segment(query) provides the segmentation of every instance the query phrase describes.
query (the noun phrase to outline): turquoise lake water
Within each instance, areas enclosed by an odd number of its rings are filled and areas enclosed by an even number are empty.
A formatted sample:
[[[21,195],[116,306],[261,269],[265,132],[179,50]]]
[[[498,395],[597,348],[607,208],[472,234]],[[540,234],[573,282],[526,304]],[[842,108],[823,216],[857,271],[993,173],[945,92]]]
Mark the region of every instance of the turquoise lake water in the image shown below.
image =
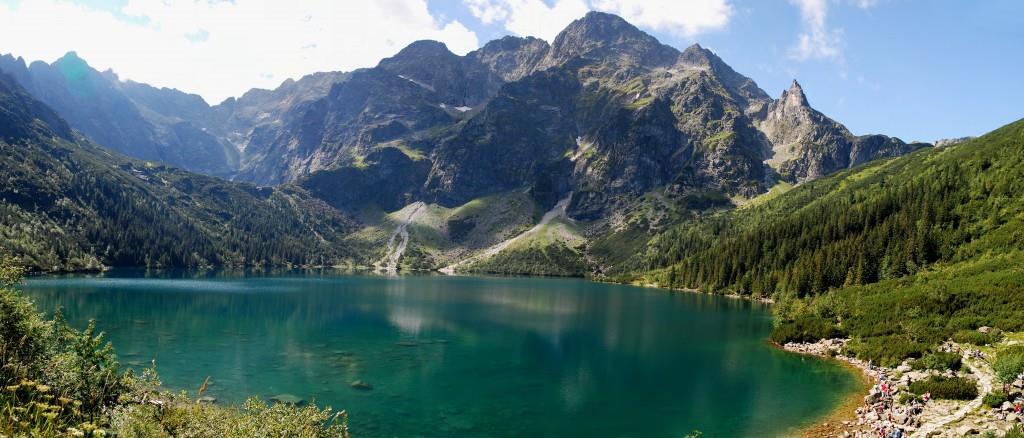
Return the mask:
[[[763,305],[729,298],[598,283],[572,279],[419,276],[392,277],[350,276],[329,272],[225,273],[112,271],[101,275],[33,278],[22,288],[47,313],[61,307],[70,323],[80,328],[93,318],[116,347],[122,365],[142,370],[154,359],[165,386],[194,392],[208,375],[212,379],[207,393],[222,403],[241,402],[248,393],[266,398],[285,393],[348,411],[352,432],[358,437],[435,436],[679,437],[698,429],[706,436],[776,436],[818,419],[858,386],[856,377],[834,363],[790,354],[771,347],[766,340],[771,328],[770,310]],[[371,384],[373,390],[356,390],[349,385],[358,379]]]

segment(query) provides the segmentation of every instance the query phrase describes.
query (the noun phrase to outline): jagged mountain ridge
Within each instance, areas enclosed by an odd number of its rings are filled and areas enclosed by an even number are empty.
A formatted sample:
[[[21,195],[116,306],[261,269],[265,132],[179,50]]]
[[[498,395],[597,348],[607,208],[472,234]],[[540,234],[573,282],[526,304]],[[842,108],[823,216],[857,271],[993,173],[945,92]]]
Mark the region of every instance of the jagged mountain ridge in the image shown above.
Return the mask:
[[[275,90],[251,90],[239,98],[232,98],[212,107],[199,96],[167,88],[158,88],[142,83],[121,80],[112,70],[98,72],[74,52],[69,53],[50,64],[40,61],[27,64],[23,58],[16,58],[11,55],[0,55],[0,70],[10,75],[36,98],[52,108],[75,128],[94,141],[131,157],[169,164],[200,173],[227,178],[233,178],[241,165],[240,161],[250,135],[263,124],[280,122],[281,115],[294,106],[325,95],[334,83],[345,79],[347,73],[335,72],[314,73],[298,80],[288,80]]]
[[[417,42],[371,69],[359,70],[324,97],[288,115],[280,130],[253,140],[248,147],[260,154],[239,177],[265,183],[294,180],[323,182],[325,177],[303,178],[316,170],[353,167],[376,181],[385,169],[403,168],[405,161],[429,160],[431,169],[422,176],[424,165],[416,165],[416,178],[403,178],[386,203],[391,206],[400,199],[457,204],[489,193],[518,188],[553,192],[542,199],[547,205],[570,191],[575,193],[571,211],[582,217],[601,217],[619,196],[634,196],[664,185],[678,192],[711,189],[748,197],[764,191],[779,177],[794,181],[811,179],[875,158],[901,154],[918,147],[884,136],[853,137],[845,128],[802,103],[810,117],[793,118],[784,111],[786,99],[773,100],[750,79],[734,71],[714,53],[697,45],[679,53],[614,15],[593,12],[571,24],[549,45],[537,39],[505,37],[463,57],[452,54],[439,42]],[[397,148],[402,154],[375,154],[381,148]],[[793,158],[778,161],[784,148]]]
[[[8,55],[0,57],[0,69],[11,75],[35,97],[55,110],[75,128],[97,142],[118,151],[137,158],[176,165],[211,175],[230,176],[237,165],[237,150],[207,132],[195,122],[208,107],[200,97],[128,81],[122,82],[112,71],[98,72],[73,52],[69,53],[51,64],[37,61],[27,66],[22,58],[16,59]]]

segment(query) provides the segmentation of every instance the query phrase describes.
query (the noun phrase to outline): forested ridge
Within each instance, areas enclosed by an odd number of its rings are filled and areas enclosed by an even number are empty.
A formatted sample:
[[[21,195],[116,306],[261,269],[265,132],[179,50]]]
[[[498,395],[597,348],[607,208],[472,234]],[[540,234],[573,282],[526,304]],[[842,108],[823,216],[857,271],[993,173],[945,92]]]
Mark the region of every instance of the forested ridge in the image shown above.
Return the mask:
[[[663,285],[775,298],[777,326],[773,336],[778,342],[815,340],[835,336],[854,336],[853,352],[885,363],[920,354],[956,333],[985,325],[1014,330],[1024,329],[1020,315],[1024,308],[1024,124],[1021,120],[974,140],[952,146],[919,151],[903,157],[879,161],[803,185],[763,203],[680,225],[652,240],[643,257],[645,280]]]
[[[1017,122],[976,140],[947,148],[922,150],[901,158],[879,161],[817,181],[811,182],[756,207],[738,209],[702,222],[684,224],[651,240],[647,269],[663,268],[663,284],[764,296],[787,292],[802,296],[840,287],[872,283],[917,273],[934,264],[966,261],[989,251],[1021,248],[1024,232],[1020,225],[1024,188],[1023,146],[1024,122]]]

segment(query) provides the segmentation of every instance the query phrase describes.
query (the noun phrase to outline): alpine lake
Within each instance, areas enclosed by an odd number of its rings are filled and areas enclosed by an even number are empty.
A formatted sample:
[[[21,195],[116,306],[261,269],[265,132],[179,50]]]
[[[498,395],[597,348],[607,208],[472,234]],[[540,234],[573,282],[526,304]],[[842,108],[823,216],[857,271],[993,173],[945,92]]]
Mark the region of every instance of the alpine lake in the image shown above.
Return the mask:
[[[770,309],[764,304],[725,297],[600,283],[577,279],[411,275],[393,277],[349,275],[328,271],[163,271],[115,270],[100,274],[35,277],[21,287],[45,313],[60,309],[73,327],[84,328],[91,319],[115,346],[121,365],[140,372],[154,362],[165,387],[194,394],[207,377],[211,378],[206,394],[221,403],[240,403],[250,396],[314,403],[347,411],[353,437],[475,436],[640,437],[681,437],[698,429],[706,436],[779,436],[818,421],[859,387],[858,377],[834,362],[787,353],[771,346],[767,340],[772,326]]]

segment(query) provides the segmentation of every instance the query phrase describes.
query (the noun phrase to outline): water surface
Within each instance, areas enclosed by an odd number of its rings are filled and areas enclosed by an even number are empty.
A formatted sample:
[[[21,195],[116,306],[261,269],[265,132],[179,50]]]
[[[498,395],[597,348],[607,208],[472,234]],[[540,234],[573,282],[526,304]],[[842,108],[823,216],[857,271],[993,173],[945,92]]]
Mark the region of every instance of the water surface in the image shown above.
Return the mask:
[[[696,429],[708,436],[772,436],[817,419],[857,387],[856,378],[836,364],[777,351],[765,342],[771,327],[770,311],[762,305],[728,298],[564,279],[407,276],[395,278],[348,276],[319,272],[254,273],[114,271],[98,276],[32,278],[24,288],[44,312],[62,308],[69,322],[81,328],[92,318],[116,346],[122,365],[141,370],[154,358],[165,386],[194,392],[208,375],[212,383],[207,393],[222,402],[240,402],[248,393],[265,397],[287,394],[348,411],[354,436],[604,436],[679,437]],[[371,384],[373,390],[356,390],[349,385],[358,379]]]

